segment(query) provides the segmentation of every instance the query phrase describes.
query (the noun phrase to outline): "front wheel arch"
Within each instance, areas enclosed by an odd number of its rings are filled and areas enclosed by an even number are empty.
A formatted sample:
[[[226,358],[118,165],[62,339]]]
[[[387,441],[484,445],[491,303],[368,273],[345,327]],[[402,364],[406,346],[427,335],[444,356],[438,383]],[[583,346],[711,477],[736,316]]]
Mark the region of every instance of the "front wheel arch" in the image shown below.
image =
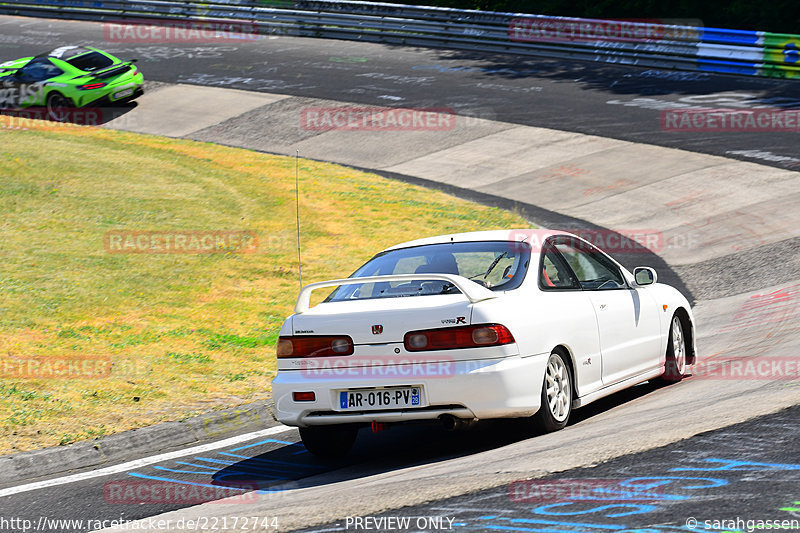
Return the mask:
[[[686,362],[687,365],[691,365],[696,362],[696,358],[694,338],[694,325],[691,320],[687,311],[682,307],[678,307],[673,315],[673,317],[677,315],[681,322],[686,340],[687,357]]]
[[[667,344],[665,352],[665,361],[663,373],[655,381],[662,384],[671,384],[679,382],[687,375],[687,371],[691,361],[690,337],[687,333],[691,328],[687,328],[685,320],[682,315],[676,311],[670,318],[670,325],[667,336]],[[677,352],[676,346],[679,346],[680,352]]]

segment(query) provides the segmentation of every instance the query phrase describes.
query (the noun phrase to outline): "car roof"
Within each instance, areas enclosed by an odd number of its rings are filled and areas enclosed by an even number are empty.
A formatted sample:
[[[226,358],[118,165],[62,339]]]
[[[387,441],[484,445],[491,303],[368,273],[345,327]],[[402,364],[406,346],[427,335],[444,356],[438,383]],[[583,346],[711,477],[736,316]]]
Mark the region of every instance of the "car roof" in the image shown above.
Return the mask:
[[[486,231],[470,232],[442,235],[414,240],[392,246],[383,251],[386,251],[417,246],[455,242],[496,241],[508,241],[512,242],[523,241],[533,244],[535,249],[547,238],[554,235],[573,235],[567,232],[541,228],[535,229],[531,228],[523,229],[492,230]]]
[[[65,61],[86,53],[95,51],[97,50],[89,47],[75,46],[62,46],[51,51],[46,54],[41,54],[44,56],[56,58]]]

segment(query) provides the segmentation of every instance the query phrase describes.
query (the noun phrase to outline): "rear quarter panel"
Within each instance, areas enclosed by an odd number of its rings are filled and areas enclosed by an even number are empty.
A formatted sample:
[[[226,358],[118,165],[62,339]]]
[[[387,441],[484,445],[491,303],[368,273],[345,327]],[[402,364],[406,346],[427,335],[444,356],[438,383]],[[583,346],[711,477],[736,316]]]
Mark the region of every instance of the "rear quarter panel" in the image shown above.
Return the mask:
[[[547,358],[554,349],[560,346],[567,351],[571,361],[578,395],[583,396],[601,387],[601,358],[596,319],[593,309],[585,294],[580,291],[544,292],[531,285],[505,293],[503,297],[474,304],[472,319],[474,323],[500,323],[509,328],[514,336],[521,357]],[[543,372],[532,386],[540,388],[544,377]]]

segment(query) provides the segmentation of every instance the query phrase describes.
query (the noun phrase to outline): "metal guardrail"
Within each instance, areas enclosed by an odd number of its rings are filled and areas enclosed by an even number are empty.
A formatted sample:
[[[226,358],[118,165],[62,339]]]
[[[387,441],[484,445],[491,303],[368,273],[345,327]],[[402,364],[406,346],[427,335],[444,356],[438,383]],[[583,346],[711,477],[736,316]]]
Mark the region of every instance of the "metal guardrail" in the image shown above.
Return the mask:
[[[310,0],[220,0],[200,1],[178,0],[17,0],[0,3],[0,14],[106,21],[110,23],[171,25],[193,23],[263,34],[282,34],[300,36],[538,56],[560,59],[575,59],[668,69],[717,72],[800,79],[800,36],[796,35],[628,21],[616,21],[467,10],[358,1]]]

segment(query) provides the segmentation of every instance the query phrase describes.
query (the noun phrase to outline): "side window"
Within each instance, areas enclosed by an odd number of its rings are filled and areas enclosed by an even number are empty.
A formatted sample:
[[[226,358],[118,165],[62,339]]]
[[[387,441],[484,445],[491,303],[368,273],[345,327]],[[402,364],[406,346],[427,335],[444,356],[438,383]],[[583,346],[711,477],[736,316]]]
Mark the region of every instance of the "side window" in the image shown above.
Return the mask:
[[[51,62],[46,58],[34,58],[18,72],[17,77],[24,82],[34,82],[43,81],[63,74],[62,70]]]
[[[571,270],[559,255],[551,244],[545,246],[543,250],[540,269],[539,286],[544,290],[573,289],[580,289],[581,287]]]
[[[573,239],[560,239],[555,243],[555,247],[568,264],[577,277],[581,287],[586,290],[603,290],[625,288],[626,284],[619,268],[603,254],[596,249],[580,241]]]

